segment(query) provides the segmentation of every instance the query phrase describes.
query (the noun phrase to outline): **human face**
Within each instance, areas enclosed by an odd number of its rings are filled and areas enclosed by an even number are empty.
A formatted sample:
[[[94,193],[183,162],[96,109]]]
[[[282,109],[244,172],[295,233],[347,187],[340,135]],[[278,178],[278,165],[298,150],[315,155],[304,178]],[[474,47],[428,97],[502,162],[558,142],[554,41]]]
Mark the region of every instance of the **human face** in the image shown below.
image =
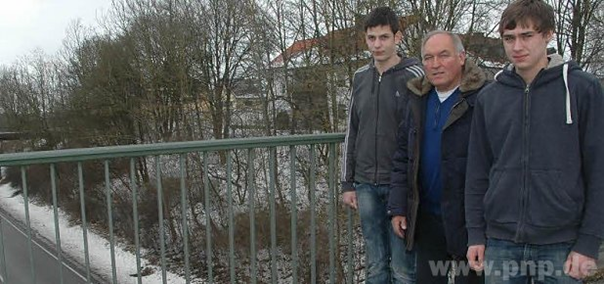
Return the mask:
[[[462,79],[462,72],[465,59],[465,53],[457,51],[452,39],[448,34],[436,34],[429,38],[424,44],[423,63],[427,78],[432,85],[439,91],[447,91],[452,89],[459,85]]]
[[[400,42],[402,37],[400,32],[395,33],[394,35],[389,25],[380,26],[370,27],[366,29],[366,43],[377,65],[389,65],[398,59],[396,52],[396,44]]]
[[[553,35],[552,31],[544,33],[540,33],[534,29],[532,24],[529,28],[518,25],[512,30],[505,29],[502,34],[504,48],[508,58],[515,67],[517,73],[523,77],[526,83],[530,83],[540,70],[548,65],[547,52],[547,46]]]

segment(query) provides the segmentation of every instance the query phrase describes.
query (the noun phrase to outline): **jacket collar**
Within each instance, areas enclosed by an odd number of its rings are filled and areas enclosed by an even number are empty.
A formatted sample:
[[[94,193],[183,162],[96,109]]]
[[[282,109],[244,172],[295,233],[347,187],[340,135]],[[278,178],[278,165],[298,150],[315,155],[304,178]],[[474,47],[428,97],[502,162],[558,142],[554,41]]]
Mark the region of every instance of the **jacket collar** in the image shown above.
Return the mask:
[[[569,70],[580,69],[574,61],[566,62],[564,60],[559,54],[552,54],[548,56],[549,63],[546,68],[543,69],[531,84],[533,86],[537,86],[553,80],[557,80],[561,77],[564,64],[568,65]],[[526,84],[516,72],[513,64],[508,64],[494,76],[495,81],[503,83],[507,85],[516,86],[520,88],[525,88]]]
[[[548,65],[538,73],[531,83],[530,83],[533,89],[540,87],[554,81],[562,79],[565,86],[565,112],[566,114],[565,123],[569,125],[573,124],[573,120],[571,110],[571,96],[568,77],[569,73],[573,70],[580,69],[574,61],[565,62],[561,56],[557,54],[548,55]],[[516,73],[512,64],[509,64],[502,70],[495,75],[494,79],[498,82],[519,88],[527,88],[529,87],[521,77]]]
[[[412,66],[420,65],[420,63],[418,59],[411,57],[406,57],[399,53],[397,55],[399,56],[401,60],[395,65],[384,72],[386,73],[390,73],[388,72],[399,70]],[[373,59],[372,58],[369,64],[369,67],[375,69],[375,60]]]
[[[471,59],[466,59],[464,66],[463,74],[461,83],[459,88],[463,97],[470,91],[478,90],[485,84],[486,78],[485,74]],[[407,84],[410,91],[418,96],[423,96],[429,93],[433,86],[428,80],[426,76],[411,79]]]
[[[548,55],[548,64],[546,68],[544,69],[551,69],[561,65],[565,63],[564,59],[558,54],[554,54]],[[507,71],[513,72],[514,70],[514,65],[510,63],[509,62],[503,69]]]

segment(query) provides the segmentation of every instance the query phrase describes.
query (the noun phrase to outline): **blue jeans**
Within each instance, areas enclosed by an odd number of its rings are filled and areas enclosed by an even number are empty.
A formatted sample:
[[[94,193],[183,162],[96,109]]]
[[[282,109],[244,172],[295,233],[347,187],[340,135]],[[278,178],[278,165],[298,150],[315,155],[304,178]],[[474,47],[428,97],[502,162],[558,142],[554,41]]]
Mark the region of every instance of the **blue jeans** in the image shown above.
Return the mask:
[[[546,284],[565,283],[577,284],[581,282],[569,276],[564,273],[564,264],[573,246],[573,242],[568,242],[544,245],[518,244],[510,241],[494,239],[487,239],[484,263],[485,267],[485,281],[489,284],[499,284],[506,283],[521,284],[525,283]]]
[[[365,240],[366,254],[366,283],[370,284],[409,283],[415,283],[416,279],[416,256],[415,252],[406,251],[405,246],[405,241],[395,235],[391,226],[390,217],[387,213],[387,204],[390,189],[388,185],[356,184],[356,194],[363,235]]]

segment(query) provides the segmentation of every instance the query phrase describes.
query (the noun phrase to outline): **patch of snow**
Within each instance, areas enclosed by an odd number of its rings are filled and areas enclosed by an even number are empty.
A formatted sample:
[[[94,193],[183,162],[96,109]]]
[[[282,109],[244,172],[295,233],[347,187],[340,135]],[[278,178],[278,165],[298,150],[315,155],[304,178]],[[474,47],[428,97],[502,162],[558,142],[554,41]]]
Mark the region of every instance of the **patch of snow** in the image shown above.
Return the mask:
[[[112,281],[112,271],[109,241],[88,228],[87,232],[89,252],[90,270],[102,276],[107,281]],[[62,251],[81,264],[85,264],[83,233],[81,226],[71,226],[65,213],[59,208],[59,222],[61,245]],[[54,212],[52,206],[38,206],[30,201],[29,205],[30,223],[33,231],[51,241],[55,241],[55,229]],[[115,244],[115,260],[116,274],[118,283],[137,284],[136,256]],[[0,206],[16,219],[25,223],[25,215],[24,200],[21,195],[9,198],[17,189],[13,188],[6,183],[0,187]],[[148,267],[152,269],[153,273],[142,277],[142,282],[146,284],[155,284],[162,283],[161,267],[152,265],[145,258],[141,257],[141,264],[144,268]],[[186,279],[167,271],[167,283],[184,284]],[[141,256],[145,253],[144,249],[141,249]],[[129,275],[135,273],[135,278]]]

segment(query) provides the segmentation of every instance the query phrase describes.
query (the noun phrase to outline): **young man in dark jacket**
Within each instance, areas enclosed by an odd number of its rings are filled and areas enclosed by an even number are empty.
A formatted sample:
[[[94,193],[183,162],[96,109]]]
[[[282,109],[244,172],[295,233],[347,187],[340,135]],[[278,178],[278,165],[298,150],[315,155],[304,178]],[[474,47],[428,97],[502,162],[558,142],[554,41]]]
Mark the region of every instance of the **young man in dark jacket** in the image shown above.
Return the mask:
[[[366,283],[415,283],[415,254],[405,250],[404,242],[392,232],[386,207],[389,190],[391,158],[396,146],[396,130],[406,108],[408,93],[405,83],[410,79],[424,74],[417,59],[402,59],[396,52],[396,45],[402,40],[402,34],[399,28],[399,20],[395,13],[386,6],[374,10],[369,14],[365,25],[366,43],[373,58],[372,62],[356,71],[353,81],[347,131],[343,150],[342,173],[343,202],[359,212],[366,249]]]
[[[457,265],[467,267],[464,261],[467,249],[466,243],[467,239],[464,217],[464,187],[468,141],[476,95],[485,84],[485,73],[471,61],[466,59],[464,48],[458,36],[446,31],[433,31],[426,35],[422,43],[422,59],[426,75],[422,78],[415,78],[408,82],[408,87],[413,93],[409,101],[408,117],[400,126],[398,134],[398,148],[393,158],[393,171],[391,175],[391,191],[389,201],[389,212],[392,216],[392,227],[399,236],[406,239],[408,250],[415,246],[417,254],[417,283],[448,283],[448,270],[454,260]],[[473,272],[469,274],[456,274],[456,283],[482,283],[483,279]]]
[[[603,114],[604,94],[602,85],[595,77],[583,71],[573,62],[564,63],[560,55],[547,56],[547,46],[553,35],[555,25],[553,8],[541,0],[521,0],[512,3],[503,12],[499,29],[507,56],[512,63],[495,76],[495,82],[484,89],[478,96],[471,132],[465,200],[469,245],[467,256],[472,267],[477,270],[484,269],[487,283],[577,283],[594,267],[599,247],[603,240]]]

